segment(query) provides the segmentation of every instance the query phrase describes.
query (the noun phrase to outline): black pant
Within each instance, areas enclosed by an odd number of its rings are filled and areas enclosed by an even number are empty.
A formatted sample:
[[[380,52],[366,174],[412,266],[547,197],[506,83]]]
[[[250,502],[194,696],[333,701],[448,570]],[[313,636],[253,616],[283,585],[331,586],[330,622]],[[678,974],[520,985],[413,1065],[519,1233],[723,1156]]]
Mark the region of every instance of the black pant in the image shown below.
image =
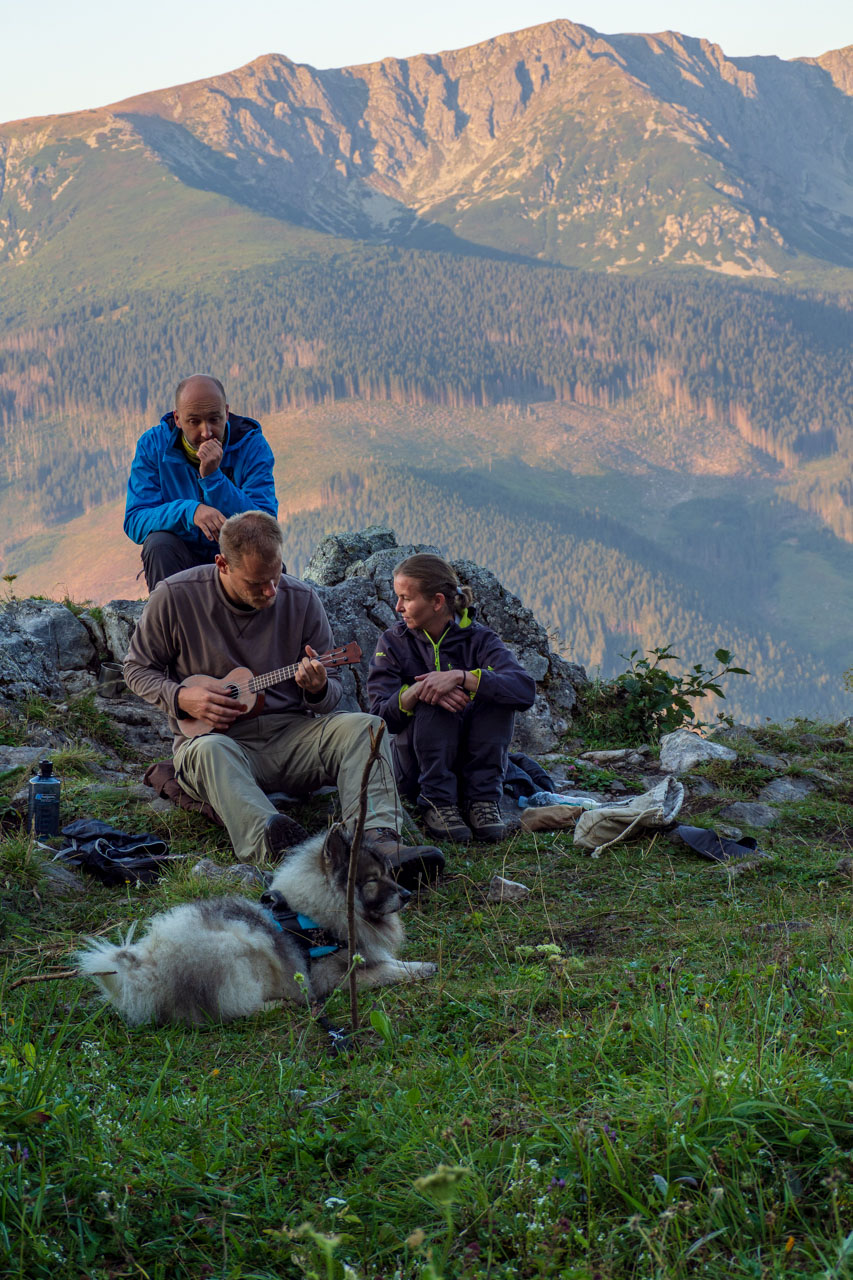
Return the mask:
[[[393,749],[398,786],[403,794],[439,805],[461,803],[466,805],[483,800],[500,801],[514,721],[514,711],[508,707],[475,699],[462,713],[455,713],[435,705],[417,702],[411,726],[393,740]]]
[[[190,544],[178,535],[167,531],[155,531],[148,535],[142,546],[143,569],[149,592],[163,579],[183,570],[200,565],[212,563],[219,550],[218,542],[211,542],[206,547]]]

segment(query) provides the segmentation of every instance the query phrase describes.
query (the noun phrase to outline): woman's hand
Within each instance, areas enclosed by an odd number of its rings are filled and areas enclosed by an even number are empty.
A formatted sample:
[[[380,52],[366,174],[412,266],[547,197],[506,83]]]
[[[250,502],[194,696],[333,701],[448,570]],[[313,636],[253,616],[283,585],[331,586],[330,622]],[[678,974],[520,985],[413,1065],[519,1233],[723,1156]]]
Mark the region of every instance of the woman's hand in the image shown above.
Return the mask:
[[[430,705],[438,705],[451,712],[462,712],[469,704],[470,700],[463,687],[466,673],[460,670],[431,671],[415,677],[419,692],[419,699]]]

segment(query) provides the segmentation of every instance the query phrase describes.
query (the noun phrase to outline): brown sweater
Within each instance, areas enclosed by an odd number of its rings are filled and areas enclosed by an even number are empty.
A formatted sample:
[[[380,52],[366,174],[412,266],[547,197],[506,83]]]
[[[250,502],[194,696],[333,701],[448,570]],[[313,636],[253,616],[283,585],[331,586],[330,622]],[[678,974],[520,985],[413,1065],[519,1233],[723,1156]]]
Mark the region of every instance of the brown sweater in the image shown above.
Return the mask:
[[[166,713],[178,744],[182,740],[178,726],[177,697],[180,682],[192,674],[204,674],[223,679],[234,667],[247,667],[257,676],[294,663],[304,656],[306,643],[322,655],[335,646],[331,628],[319,598],[311,587],[292,576],[282,575],[273,604],[264,609],[244,610],[232,603],[223,591],[216,565],[205,565],[181,572],[159,583],[150,597],[132,639],[124,665],[124,676],[131,690]],[[343,694],[338,672],[330,671],[324,698],[308,702],[293,678],[266,690],[263,714],[287,712],[323,714],[333,711]]]

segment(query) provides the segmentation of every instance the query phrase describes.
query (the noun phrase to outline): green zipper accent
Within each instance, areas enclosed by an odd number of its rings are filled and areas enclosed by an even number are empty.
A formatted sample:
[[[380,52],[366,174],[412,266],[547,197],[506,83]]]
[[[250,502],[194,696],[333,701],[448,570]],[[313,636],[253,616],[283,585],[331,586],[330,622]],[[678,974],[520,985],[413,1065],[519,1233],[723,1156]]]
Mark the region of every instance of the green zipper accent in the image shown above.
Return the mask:
[[[424,631],[423,633],[430,642],[434,651],[434,664],[437,671],[441,671],[440,662],[440,655],[439,651],[441,643],[449,631],[449,626],[440,637],[438,641],[434,642],[428,632]]]

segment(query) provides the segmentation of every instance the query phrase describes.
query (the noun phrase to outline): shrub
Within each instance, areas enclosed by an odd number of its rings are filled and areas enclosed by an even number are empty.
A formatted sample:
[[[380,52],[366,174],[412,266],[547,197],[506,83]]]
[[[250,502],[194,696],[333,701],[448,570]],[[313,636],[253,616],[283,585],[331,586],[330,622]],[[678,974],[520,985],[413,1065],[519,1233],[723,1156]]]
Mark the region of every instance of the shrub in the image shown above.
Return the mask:
[[[686,673],[676,674],[666,669],[664,664],[681,661],[668,645],[646,651],[649,656],[638,656],[641,650],[634,650],[628,655],[622,655],[629,664],[628,669],[611,680],[594,682],[582,694],[579,730],[587,737],[603,742],[635,743],[650,739],[655,740],[663,733],[670,732],[687,722],[698,723],[692,703],[711,694],[721,698],[726,697],[719,683],[724,676],[733,674],[748,675],[747,669],[732,665],[732,654],[726,649],[717,649],[714,655],[721,668],[715,672],[698,662]]]

